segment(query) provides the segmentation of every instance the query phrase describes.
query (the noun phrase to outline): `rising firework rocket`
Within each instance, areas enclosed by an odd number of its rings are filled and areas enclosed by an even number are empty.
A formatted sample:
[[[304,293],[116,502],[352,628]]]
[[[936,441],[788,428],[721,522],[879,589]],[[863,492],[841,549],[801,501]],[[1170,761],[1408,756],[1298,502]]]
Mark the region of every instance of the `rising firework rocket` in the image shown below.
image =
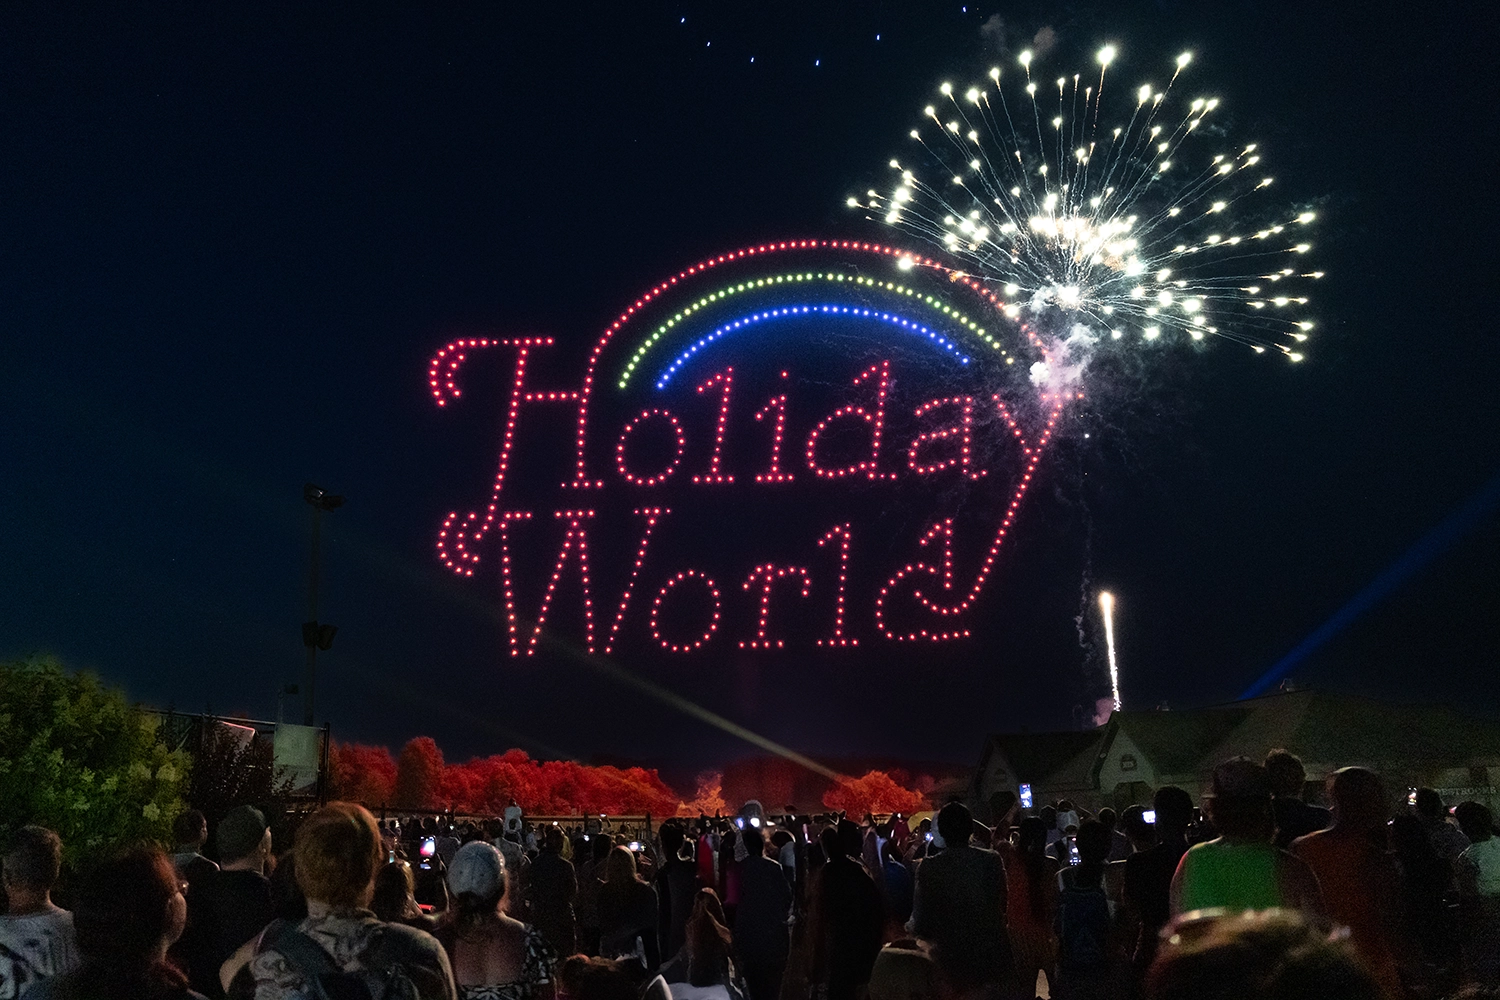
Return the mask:
[[[1007,97],[999,67],[989,70],[990,82],[961,92],[944,82],[941,102],[923,110],[929,124],[910,133],[920,152],[889,162],[898,177],[888,195],[873,190],[847,203],[945,250],[956,272],[982,280],[1004,299],[1003,311],[1078,359],[1098,345],[1226,339],[1299,361],[1310,329],[1304,285],[1323,274],[1300,265],[1311,245],[1303,237],[1315,214],[1274,204],[1256,144],[1231,145],[1211,125],[1220,101],[1210,96],[1177,101],[1171,91],[1192,55],[1181,54],[1165,88],[1143,82],[1126,100],[1105,101],[1106,73],[1117,52],[1108,45],[1097,53],[1098,79],[1058,76],[1054,89],[1033,79],[1031,52],[1019,55],[1024,84]],[[1044,364],[1033,378],[1047,380]]]
[[[1113,710],[1118,713],[1122,708],[1119,684],[1119,675],[1115,649],[1113,621],[1114,597],[1109,591],[1101,591],[1098,599],[1102,613],[1105,630],[1109,673],[1112,688]]]

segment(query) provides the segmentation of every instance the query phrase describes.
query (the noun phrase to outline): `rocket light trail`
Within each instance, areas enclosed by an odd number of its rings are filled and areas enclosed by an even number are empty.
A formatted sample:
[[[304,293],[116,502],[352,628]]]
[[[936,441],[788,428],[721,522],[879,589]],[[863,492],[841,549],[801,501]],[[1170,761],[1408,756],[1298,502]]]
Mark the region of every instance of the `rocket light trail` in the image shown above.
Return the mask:
[[[1114,711],[1119,712],[1122,708],[1119,684],[1119,677],[1114,638],[1113,617],[1114,597],[1109,591],[1100,591],[1099,602],[1103,617],[1106,639],[1109,672],[1110,676]]]

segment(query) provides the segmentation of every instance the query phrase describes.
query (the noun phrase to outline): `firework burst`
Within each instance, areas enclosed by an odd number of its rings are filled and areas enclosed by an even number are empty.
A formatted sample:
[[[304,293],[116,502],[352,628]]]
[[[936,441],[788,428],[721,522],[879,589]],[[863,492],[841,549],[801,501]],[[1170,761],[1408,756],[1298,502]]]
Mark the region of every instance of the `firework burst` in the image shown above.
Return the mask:
[[[1323,273],[1306,269],[1307,227],[1315,215],[1276,204],[1256,144],[1230,145],[1211,127],[1220,102],[1211,96],[1178,100],[1172,89],[1192,58],[1184,52],[1163,89],[1146,82],[1129,92],[1131,101],[1105,100],[1106,76],[1116,50],[1108,45],[1097,53],[1098,77],[1063,76],[1046,85],[1033,78],[1030,52],[1019,55],[1023,85],[1007,98],[1000,68],[990,69],[988,83],[961,91],[944,82],[940,102],[925,108],[926,125],[909,133],[922,151],[916,162],[890,161],[897,178],[890,193],[849,199],[849,205],[945,249],[959,271],[986,282],[1003,300],[1006,315],[1029,323],[1046,337],[1076,345],[1220,337],[1299,361],[1310,330],[1306,285]]]

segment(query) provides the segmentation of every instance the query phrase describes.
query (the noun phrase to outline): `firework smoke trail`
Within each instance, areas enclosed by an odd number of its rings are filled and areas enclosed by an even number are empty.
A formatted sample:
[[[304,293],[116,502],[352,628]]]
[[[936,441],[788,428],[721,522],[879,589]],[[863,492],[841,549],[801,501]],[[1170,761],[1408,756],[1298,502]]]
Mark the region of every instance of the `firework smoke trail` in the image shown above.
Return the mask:
[[[1310,246],[1302,236],[1315,215],[1271,203],[1255,143],[1234,148],[1209,135],[1203,123],[1220,107],[1218,98],[1197,97],[1183,105],[1172,99],[1172,88],[1192,57],[1180,55],[1165,89],[1141,84],[1124,112],[1105,102],[1106,74],[1117,50],[1108,45],[1098,52],[1099,77],[1081,88],[1081,76],[1057,77],[1055,115],[1051,90],[1033,80],[1031,53],[1019,56],[1025,83],[1014,109],[995,67],[987,84],[960,93],[948,82],[940,86],[943,102],[924,109],[929,125],[909,133],[922,150],[923,165],[889,161],[899,176],[889,196],[872,191],[847,203],[946,250],[957,270],[986,282],[1003,297],[1006,316],[1028,321],[1049,344],[1049,360],[1033,367],[1033,382],[1058,388],[1076,380],[1098,346],[1116,342],[1123,348],[1159,340],[1225,338],[1261,351],[1278,350],[1295,363],[1314,323],[1305,317],[1305,283],[1323,274],[1297,267]]]
[[[1110,676],[1114,711],[1119,712],[1122,707],[1119,684],[1119,675],[1114,642],[1113,613],[1114,599],[1109,591],[1100,591],[1099,602],[1104,621],[1109,671]]]

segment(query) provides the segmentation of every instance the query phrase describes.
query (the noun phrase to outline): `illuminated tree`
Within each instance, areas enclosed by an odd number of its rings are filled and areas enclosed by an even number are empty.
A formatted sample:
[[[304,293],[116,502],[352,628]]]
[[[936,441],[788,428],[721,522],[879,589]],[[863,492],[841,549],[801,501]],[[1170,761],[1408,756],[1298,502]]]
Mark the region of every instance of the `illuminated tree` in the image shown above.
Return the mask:
[[[698,775],[695,796],[691,801],[680,803],[676,815],[686,817],[724,815],[731,812],[722,795],[723,776],[721,772],[713,771]]]
[[[431,737],[419,737],[411,740],[403,747],[398,760],[394,795],[396,807],[413,809],[431,809],[447,803],[440,803],[444,773],[444,763],[441,751]]]
[[[928,808],[928,800],[920,792],[901,786],[885,771],[873,770],[860,777],[844,779],[826,792],[822,800],[825,807],[858,818],[866,814],[911,813]]]
[[[332,797],[342,800],[359,802],[369,806],[377,806],[393,802],[399,768],[387,748],[353,743],[334,743],[330,746],[329,761],[329,775]]]

